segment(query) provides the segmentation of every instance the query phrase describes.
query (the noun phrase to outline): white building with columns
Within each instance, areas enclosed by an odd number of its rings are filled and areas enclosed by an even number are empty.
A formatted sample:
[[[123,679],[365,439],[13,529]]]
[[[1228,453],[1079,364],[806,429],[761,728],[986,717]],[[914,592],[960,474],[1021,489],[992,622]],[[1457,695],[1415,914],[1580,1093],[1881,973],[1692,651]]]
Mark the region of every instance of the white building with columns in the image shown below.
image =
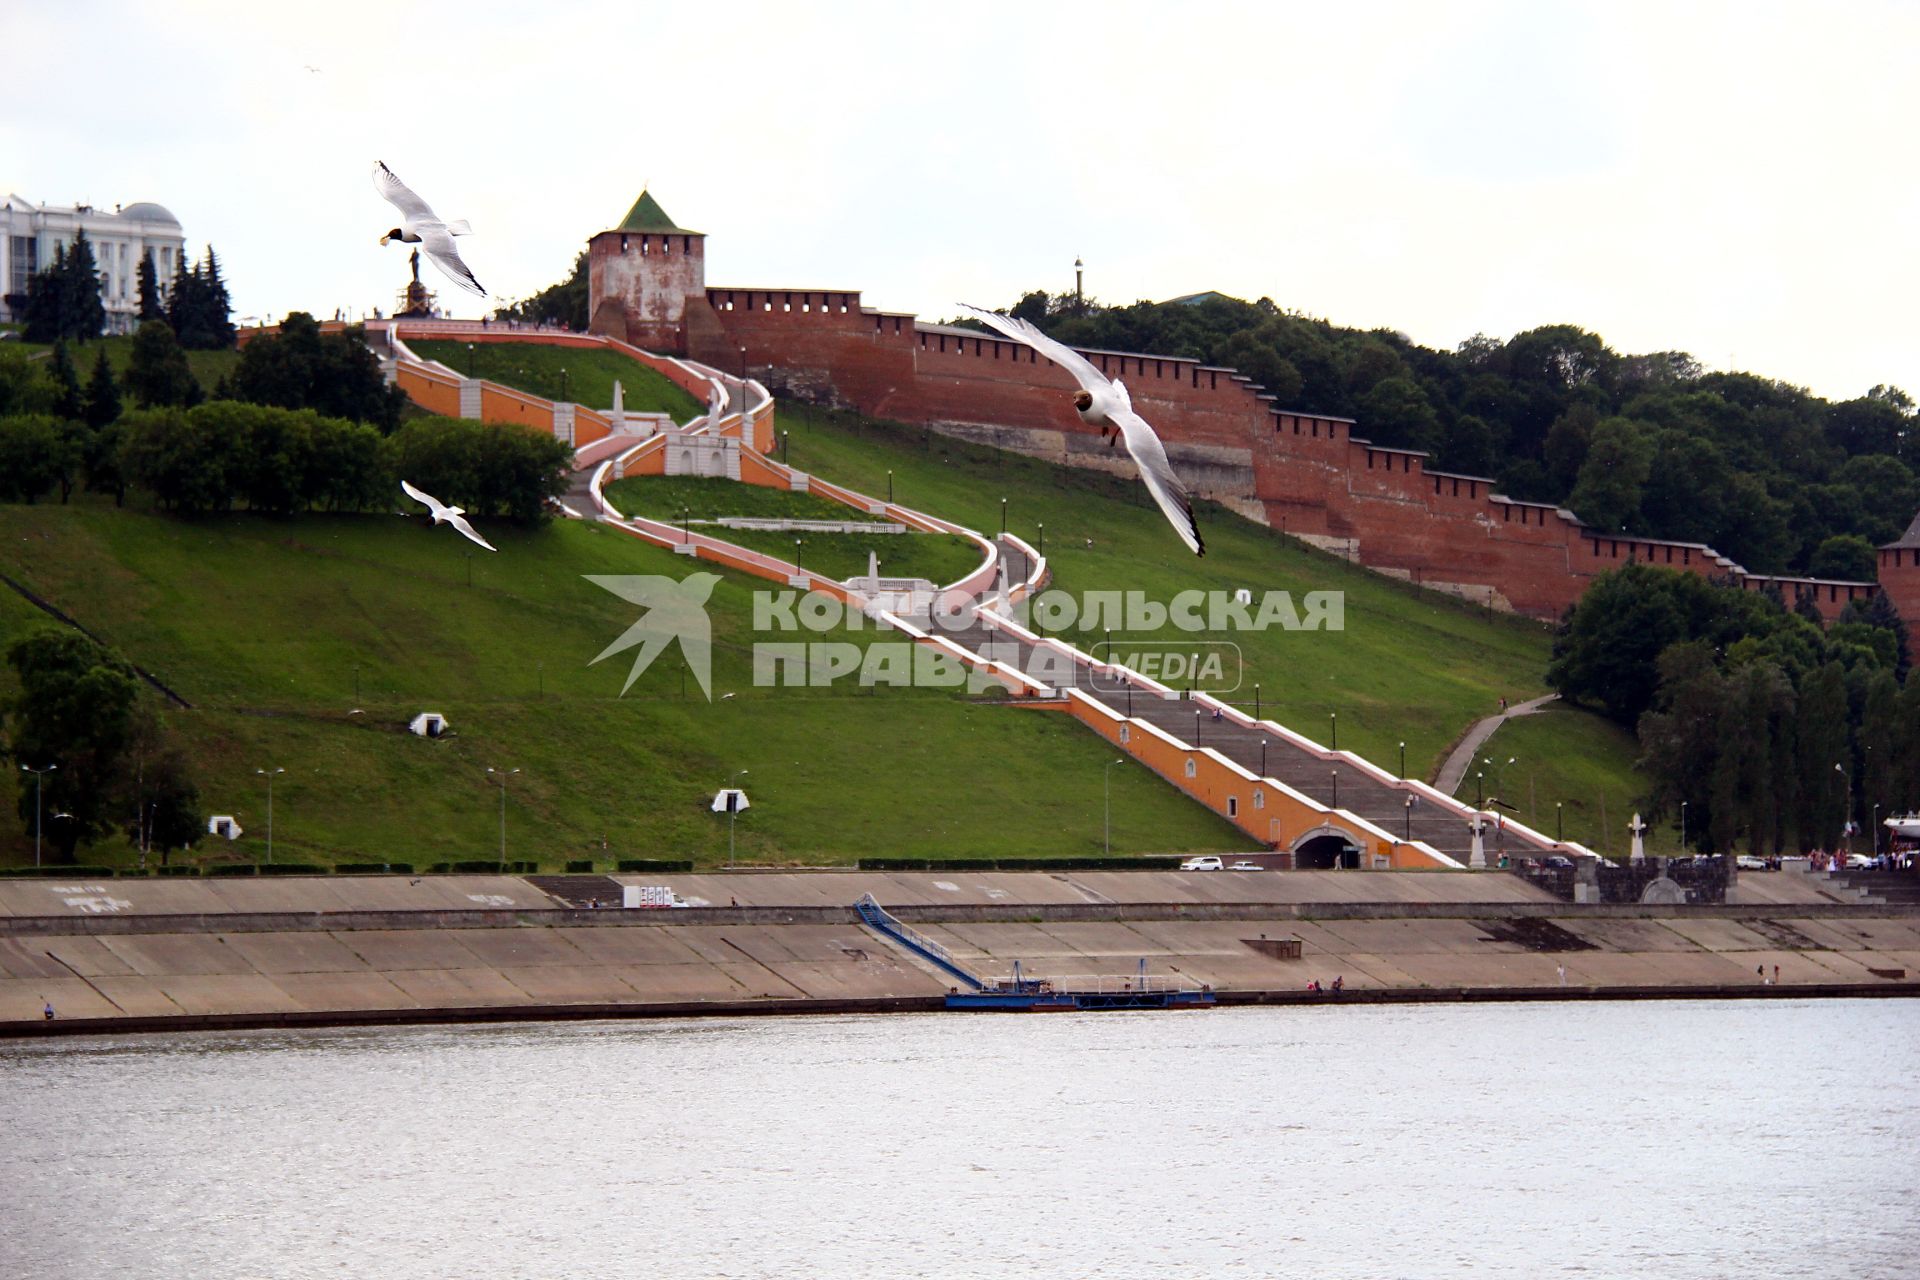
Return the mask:
[[[59,207],[36,205],[15,194],[0,201],[0,320],[21,320],[30,276],[51,264],[58,244],[71,245],[78,231],[84,229],[95,253],[109,333],[131,332],[138,313],[138,270],[142,254],[152,251],[157,278],[163,290],[168,286],[185,250],[184,234],[176,218],[163,206],[145,201],[106,211],[89,206]]]

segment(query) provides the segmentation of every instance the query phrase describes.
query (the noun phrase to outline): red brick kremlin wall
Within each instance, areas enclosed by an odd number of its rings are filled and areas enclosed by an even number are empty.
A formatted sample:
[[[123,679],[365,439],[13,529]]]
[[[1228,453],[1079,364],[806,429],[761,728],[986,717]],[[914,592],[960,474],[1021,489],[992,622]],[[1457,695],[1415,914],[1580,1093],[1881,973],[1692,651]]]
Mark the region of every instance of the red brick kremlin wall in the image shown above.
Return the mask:
[[[1363,423],[1284,409],[1242,374],[1186,359],[1088,351],[1096,366],[1127,383],[1135,406],[1166,441],[1171,459],[1196,493],[1374,569],[1502,609],[1545,619],[1556,618],[1599,572],[1636,561],[1728,579],[1754,591],[1778,580],[1789,603],[1808,589],[1829,621],[1852,599],[1871,597],[1877,584],[1753,576],[1707,546],[1605,534],[1585,527],[1564,508],[1503,498],[1491,480],[1433,470],[1426,454],[1374,446],[1365,440]],[[686,297],[682,330],[654,344],[731,372],[770,366],[776,385],[800,396],[1078,465],[1130,472],[1129,462],[1080,422],[1069,401],[1072,378],[1019,343],[865,308],[857,291],[705,288]],[[1894,567],[1882,552],[1882,579],[1909,622],[1920,616],[1920,562]],[[647,256],[652,267],[685,269],[700,263]],[[656,303],[630,323],[657,322],[663,311]],[[614,317],[595,314],[596,329],[608,328]],[[593,243],[597,254],[609,249],[604,232]],[[629,290],[594,290],[597,299]]]

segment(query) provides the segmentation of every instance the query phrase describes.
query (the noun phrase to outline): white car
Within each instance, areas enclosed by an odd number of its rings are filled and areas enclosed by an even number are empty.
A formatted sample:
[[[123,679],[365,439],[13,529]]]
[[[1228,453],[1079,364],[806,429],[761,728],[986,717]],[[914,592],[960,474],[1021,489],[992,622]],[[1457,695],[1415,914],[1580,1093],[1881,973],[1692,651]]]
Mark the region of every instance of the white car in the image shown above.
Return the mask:
[[[1757,856],[1749,854],[1744,854],[1736,856],[1735,863],[1737,870],[1756,870],[1763,871],[1768,869],[1768,865],[1765,860]]]
[[[1217,856],[1200,856],[1186,859],[1178,866],[1181,871],[1218,871],[1224,868],[1223,860]]]
[[[1247,860],[1239,860],[1229,865],[1227,870],[1239,872],[1259,872],[1265,869],[1261,864]]]
[[[1875,867],[1875,859],[1865,854],[1854,853],[1846,856],[1845,863],[1845,870],[1869,870]]]

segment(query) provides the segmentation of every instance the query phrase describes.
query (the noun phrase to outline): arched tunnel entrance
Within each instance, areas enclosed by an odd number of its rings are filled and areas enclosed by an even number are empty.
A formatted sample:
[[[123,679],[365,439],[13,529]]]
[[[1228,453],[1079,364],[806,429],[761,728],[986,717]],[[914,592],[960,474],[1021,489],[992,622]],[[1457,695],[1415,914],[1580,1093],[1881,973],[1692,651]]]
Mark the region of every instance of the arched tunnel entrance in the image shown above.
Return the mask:
[[[1299,843],[1294,850],[1294,866],[1296,870],[1360,869],[1360,850],[1345,835],[1337,833],[1324,833],[1310,836]]]

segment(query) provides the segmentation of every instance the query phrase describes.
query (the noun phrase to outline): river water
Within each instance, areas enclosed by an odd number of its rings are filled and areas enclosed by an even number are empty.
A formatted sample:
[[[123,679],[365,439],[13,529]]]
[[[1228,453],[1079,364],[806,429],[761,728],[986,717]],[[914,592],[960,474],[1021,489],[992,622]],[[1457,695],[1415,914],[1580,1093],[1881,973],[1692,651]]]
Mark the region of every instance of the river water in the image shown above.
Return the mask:
[[[1920,1275],[1920,1218],[1910,1207],[1920,1156],[1920,1002],[1893,1000],[1403,1006],[1026,1016],[963,1015],[707,1020],[177,1035],[0,1043],[0,1277],[1153,1277],[1270,1276],[1887,1277]]]

